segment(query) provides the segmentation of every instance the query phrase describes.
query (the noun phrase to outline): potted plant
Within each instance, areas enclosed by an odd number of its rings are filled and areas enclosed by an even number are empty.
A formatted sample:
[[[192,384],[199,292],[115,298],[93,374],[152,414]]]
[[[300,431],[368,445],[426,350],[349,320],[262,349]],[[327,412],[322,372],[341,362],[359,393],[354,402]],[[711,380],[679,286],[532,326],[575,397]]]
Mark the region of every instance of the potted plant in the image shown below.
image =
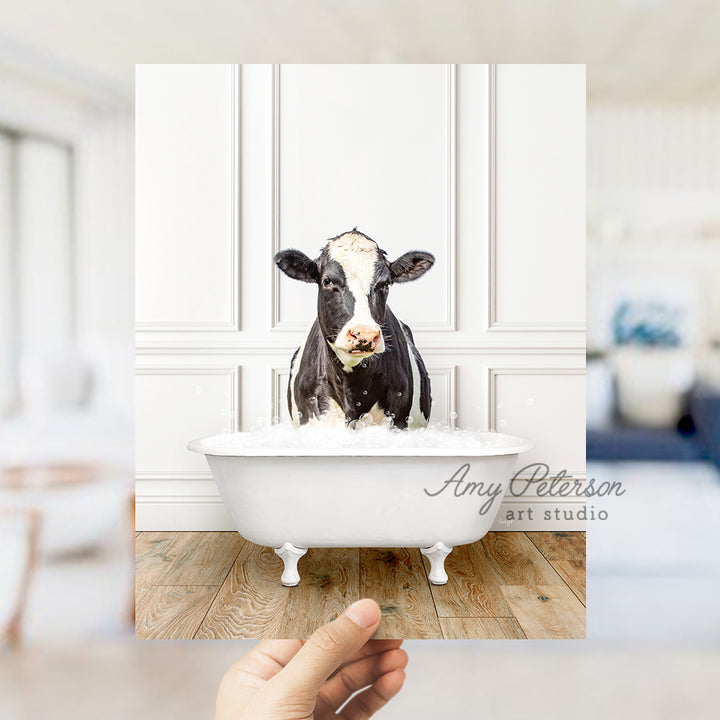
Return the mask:
[[[620,303],[612,318],[614,342],[613,361],[617,384],[619,414],[626,422],[651,427],[666,427],[675,425],[682,414],[684,397],[694,381],[694,363],[692,353],[682,332],[683,314],[681,310],[659,301],[638,302],[625,301]]]

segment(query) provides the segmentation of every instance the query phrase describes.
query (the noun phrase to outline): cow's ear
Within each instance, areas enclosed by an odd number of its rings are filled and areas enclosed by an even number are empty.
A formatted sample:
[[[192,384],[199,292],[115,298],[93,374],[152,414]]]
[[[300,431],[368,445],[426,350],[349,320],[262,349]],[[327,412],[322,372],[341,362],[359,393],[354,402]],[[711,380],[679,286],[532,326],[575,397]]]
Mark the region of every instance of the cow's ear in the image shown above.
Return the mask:
[[[320,275],[317,263],[299,250],[291,249],[278,252],[275,256],[274,260],[276,264],[285,274],[294,279],[310,283],[319,283]]]
[[[399,258],[390,264],[390,271],[393,282],[406,282],[414,280],[420,277],[432,267],[435,261],[434,255],[421,251],[411,251],[404,254]]]

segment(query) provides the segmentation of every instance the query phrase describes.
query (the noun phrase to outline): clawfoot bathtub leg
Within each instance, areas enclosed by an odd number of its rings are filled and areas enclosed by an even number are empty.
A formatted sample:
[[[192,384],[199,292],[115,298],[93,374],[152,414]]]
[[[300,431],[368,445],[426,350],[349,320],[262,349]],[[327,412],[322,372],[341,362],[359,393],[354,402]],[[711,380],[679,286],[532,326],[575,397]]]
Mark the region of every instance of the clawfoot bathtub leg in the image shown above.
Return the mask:
[[[281,547],[275,549],[275,553],[284,561],[284,570],[281,579],[282,585],[292,587],[298,585],[300,578],[297,567],[298,560],[307,553],[307,548],[299,548],[286,541]]]
[[[431,583],[437,585],[447,584],[448,577],[445,571],[444,566],[445,559],[449,555],[453,548],[447,546],[441,542],[437,542],[432,547],[424,548],[420,548],[421,552],[430,560],[431,565],[431,569],[428,577]]]

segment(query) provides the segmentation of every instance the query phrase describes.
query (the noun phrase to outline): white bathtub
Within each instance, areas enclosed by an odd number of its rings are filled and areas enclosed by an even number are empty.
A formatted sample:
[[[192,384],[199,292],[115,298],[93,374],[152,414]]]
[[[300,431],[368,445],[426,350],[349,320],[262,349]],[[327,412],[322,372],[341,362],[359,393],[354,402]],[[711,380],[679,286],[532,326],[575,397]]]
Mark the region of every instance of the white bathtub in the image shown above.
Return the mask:
[[[281,583],[290,586],[299,584],[297,561],[311,547],[418,547],[431,561],[430,581],[438,585],[448,581],[443,562],[454,546],[472,543],[485,536],[494,522],[519,453],[532,449],[525,439],[494,433],[475,433],[479,446],[459,449],[435,448],[352,449],[258,448],[243,442],[244,432],[200,439],[189,443],[188,449],[205,455],[227,509],[241,535],[255,544],[273,547],[285,564]]]

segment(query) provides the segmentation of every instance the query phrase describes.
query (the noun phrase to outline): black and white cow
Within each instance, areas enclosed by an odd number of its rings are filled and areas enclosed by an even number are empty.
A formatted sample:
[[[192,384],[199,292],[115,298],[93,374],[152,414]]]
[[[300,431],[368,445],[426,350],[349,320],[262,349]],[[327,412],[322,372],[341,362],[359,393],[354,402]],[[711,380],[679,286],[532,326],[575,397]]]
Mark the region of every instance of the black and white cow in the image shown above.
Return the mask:
[[[387,415],[392,419],[394,427],[402,429],[428,424],[431,405],[430,383],[427,371],[407,325],[398,320],[387,305],[388,292],[391,284],[416,280],[434,265],[434,255],[420,251],[410,251],[391,263],[373,240],[355,229],[330,239],[315,260],[295,249],[281,251],[275,255],[275,263],[288,277],[318,285],[317,317],[310,329],[303,344],[292,357],[288,394],[289,414],[296,425],[318,418],[344,418],[345,424],[352,426],[361,416],[368,414],[379,424]]]

